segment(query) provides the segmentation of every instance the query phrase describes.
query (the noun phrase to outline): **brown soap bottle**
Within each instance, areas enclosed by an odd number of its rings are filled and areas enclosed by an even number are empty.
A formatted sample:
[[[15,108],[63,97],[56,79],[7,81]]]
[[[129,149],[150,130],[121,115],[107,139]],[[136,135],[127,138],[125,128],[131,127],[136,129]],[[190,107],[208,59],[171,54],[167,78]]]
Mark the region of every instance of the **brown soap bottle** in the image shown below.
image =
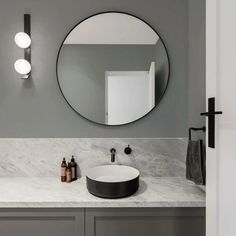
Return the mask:
[[[71,165],[69,162],[66,169],[66,182],[69,183],[72,181],[72,176]]]
[[[64,157],[62,162],[61,165],[61,182],[66,182],[66,170],[67,166],[65,157]]]
[[[70,165],[71,165],[72,179],[72,181],[75,181],[77,178],[77,163],[75,161],[74,156],[72,156]]]

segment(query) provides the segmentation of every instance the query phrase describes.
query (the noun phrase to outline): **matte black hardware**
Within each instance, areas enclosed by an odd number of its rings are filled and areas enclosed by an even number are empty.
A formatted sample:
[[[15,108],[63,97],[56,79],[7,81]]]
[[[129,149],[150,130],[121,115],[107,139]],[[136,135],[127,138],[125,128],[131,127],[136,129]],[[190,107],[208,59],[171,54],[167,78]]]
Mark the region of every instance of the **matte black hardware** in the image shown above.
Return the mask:
[[[191,140],[191,133],[192,129],[194,131],[201,131],[205,132],[206,131],[206,127],[204,126],[200,128],[198,128],[190,127],[189,130],[189,140]]]
[[[24,31],[31,39],[31,21],[30,14],[24,14]],[[30,47],[24,49],[24,54],[25,60],[27,60],[31,65],[31,46],[28,46]],[[28,75],[30,76],[30,72]]]
[[[215,111],[215,98],[213,97],[208,99],[208,112],[205,112],[201,113],[201,116],[207,116],[208,118],[208,147],[215,148],[215,115],[218,115],[224,113],[221,111]]]
[[[127,145],[129,146],[124,149],[125,154],[129,155],[130,153],[131,155],[132,149],[131,150],[130,145]]]
[[[110,151],[111,153],[111,162],[115,162],[115,157],[116,151],[113,147]]]
[[[222,114],[224,112],[219,111],[217,112],[205,112],[200,114],[203,116],[213,116],[218,114]]]

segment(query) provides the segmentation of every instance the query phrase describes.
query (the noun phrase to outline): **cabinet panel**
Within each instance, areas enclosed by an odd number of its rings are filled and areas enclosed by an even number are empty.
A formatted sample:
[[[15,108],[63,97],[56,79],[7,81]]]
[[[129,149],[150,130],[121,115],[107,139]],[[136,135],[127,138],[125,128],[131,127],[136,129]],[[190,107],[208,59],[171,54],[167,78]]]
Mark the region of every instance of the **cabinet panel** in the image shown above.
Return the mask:
[[[197,208],[157,208],[155,209],[86,209],[86,236],[149,236],[205,236],[205,210]]]
[[[44,210],[37,209],[35,210],[20,210],[22,211],[16,210],[0,211],[0,235],[9,236],[70,236],[84,236],[84,210],[72,211],[64,211],[50,210],[52,211]]]
[[[85,236],[169,236],[205,236],[205,208],[121,208],[99,208],[95,209],[14,209],[0,209],[0,235],[7,236]]]

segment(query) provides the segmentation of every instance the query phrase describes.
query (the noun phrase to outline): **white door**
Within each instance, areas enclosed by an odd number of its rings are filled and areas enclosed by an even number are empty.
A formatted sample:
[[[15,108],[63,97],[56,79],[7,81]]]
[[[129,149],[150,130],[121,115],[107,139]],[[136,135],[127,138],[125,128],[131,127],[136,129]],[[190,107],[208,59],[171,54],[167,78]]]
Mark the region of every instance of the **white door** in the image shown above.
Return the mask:
[[[216,117],[215,128],[216,132],[215,143],[215,149],[207,148],[207,171],[206,194],[206,236],[236,236],[236,25],[236,0],[206,0],[206,76],[207,98],[212,97],[216,97],[216,110],[222,110],[223,114]]]
[[[105,79],[105,103],[106,111],[105,118],[106,124],[113,125],[123,124],[131,122],[140,118],[146,114],[149,110],[149,98],[148,96],[149,88],[148,71],[110,71],[106,72]]]

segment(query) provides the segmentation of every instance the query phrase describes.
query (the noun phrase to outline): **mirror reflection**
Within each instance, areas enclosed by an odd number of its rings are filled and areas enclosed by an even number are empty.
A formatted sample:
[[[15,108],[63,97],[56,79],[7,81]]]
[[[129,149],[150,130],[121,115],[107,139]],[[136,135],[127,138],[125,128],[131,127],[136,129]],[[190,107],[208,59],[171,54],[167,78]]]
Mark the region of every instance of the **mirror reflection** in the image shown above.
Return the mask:
[[[122,13],[111,12],[99,14],[86,19],[73,28],[64,41],[59,52],[57,68],[58,82],[63,95],[70,106],[77,112],[84,117],[94,122],[107,125],[120,125],[132,122],[141,118],[151,111],[160,101],[167,87],[169,75],[169,64],[168,57],[165,46],[157,33],[147,24],[141,20],[133,16]]]

